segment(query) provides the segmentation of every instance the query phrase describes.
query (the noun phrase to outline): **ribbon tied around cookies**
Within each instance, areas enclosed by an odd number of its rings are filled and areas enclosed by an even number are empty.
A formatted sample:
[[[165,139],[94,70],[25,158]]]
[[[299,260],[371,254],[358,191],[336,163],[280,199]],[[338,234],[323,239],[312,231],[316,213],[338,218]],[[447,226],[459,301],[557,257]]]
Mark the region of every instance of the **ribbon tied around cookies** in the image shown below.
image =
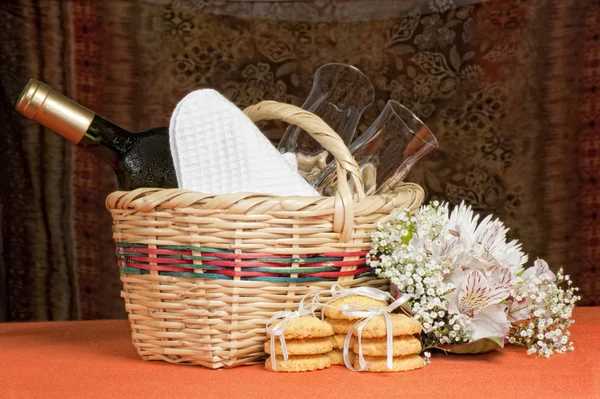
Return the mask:
[[[350,304],[344,304],[338,309],[346,316],[359,319],[353,326],[347,334],[344,342],[343,353],[344,362],[347,368],[353,371],[362,371],[366,369],[367,365],[362,352],[362,346],[361,341],[363,328],[373,317],[380,316],[384,317],[386,325],[386,365],[391,371],[393,362],[393,334],[392,321],[390,315],[394,310],[401,308],[405,313],[409,313],[402,305],[406,303],[412,296],[408,294],[402,294],[397,299],[388,292],[372,287],[363,287],[345,288],[339,284],[334,284],[330,290],[307,294],[301,301],[299,305],[299,309],[310,313],[314,315],[315,310],[320,307],[322,309],[333,306],[329,305],[334,301],[344,297],[358,295],[385,302],[392,302],[386,307],[366,307]],[[352,336],[355,329],[357,333],[359,368],[355,369],[350,361],[349,354],[349,349]],[[329,293],[332,297],[322,304],[319,295]],[[303,303],[309,296],[313,296],[308,306]],[[324,318],[324,311],[320,317]]]
[[[303,309],[302,308],[297,311],[284,311],[276,312],[268,321],[266,327],[266,331],[270,338],[271,363],[273,371],[277,370],[276,362],[275,337],[279,337],[284,361],[288,361],[288,354],[284,334],[289,327],[291,320],[311,314],[313,310]]]
[[[344,362],[347,368],[353,371],[362,371],[366,369],[367,365],[362,352],[362,331],[365,325],[373,318],[379,316],[383,316],[386,324],[386,365],[390,371],[393,367],[393,327],[390,315],[394,310],[402,306],[410,297],[410,295],[402,295],[386,307],[363,307],[351,304],[345,304],[340,307],[340,311],[346,316],[361,319],[355,323],[347,334],[344,342],[343,355]],[[355,369],[351,363],[349,357],[349,349],[352,336],[355,329],[357,332],[357,337],[359,369]]]

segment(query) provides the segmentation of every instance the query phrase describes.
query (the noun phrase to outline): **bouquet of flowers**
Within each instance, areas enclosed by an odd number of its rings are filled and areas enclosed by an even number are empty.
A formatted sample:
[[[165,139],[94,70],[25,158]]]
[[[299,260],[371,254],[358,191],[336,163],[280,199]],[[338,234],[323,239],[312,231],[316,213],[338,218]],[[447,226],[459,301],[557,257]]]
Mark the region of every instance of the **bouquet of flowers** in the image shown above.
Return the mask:
[[[527,268],[528,256],[522,252],[521,244],[516,241],[507,242],[506,234],[508,230],[501,221],[489,216],[480,221],[469,206],[462,204],[449,213],[449,206],[435,201],[424,206],[413,216],[407,211],[395,213],[387,224],[379,226],[373,237],[372,249],[367,260],[380,276],[389,279],[400,293],[411,295],[408,303],[414,316],[423,326],[422,340],[424,350],[437,348],[456,353],[479,353],[491,350],[507,342],[529,348],[527,353],[544,357],[573,350],[573,345],[570,341],[568,328],[573,322],[571,315],[576,301],[580,299],[569,277],[560,269],[555,275],[544,260],[539,259]]]

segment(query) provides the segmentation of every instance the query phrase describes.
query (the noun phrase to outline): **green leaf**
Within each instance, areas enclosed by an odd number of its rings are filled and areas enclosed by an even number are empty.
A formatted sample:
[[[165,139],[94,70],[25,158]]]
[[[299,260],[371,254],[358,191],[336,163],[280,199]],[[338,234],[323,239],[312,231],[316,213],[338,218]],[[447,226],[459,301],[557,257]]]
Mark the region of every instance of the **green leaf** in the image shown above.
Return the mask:
[[[403,237],[402,238],[402,244],[408,245],[409,244],[411,239],[412,239],[413,234],[412,229],[408,228],[409,234]]]
[[[503,347],[502,340],[496,337],[490,337],[486,338],[460,345],[441,345],[439,348],[449,353],[458,354],[481,354],[490,352],[494,350],[499,347]]]

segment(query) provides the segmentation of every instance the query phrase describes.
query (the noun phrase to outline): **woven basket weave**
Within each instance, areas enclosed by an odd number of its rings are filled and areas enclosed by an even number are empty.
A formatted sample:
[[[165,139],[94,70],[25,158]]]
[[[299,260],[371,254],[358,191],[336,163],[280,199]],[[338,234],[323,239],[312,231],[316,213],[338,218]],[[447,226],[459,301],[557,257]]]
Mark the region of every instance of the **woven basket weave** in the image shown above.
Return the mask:
[[[364,260],[370,247],[370,233],[376,229],[376,223],[385,221],[393,210],[405,208],[416,210],[423,202],[423,190],[416,184],[402,184],[395,194],[365,197],[358,166],[339,136],[318,117],[295,106],[266,100],[243,111],[254,121],[277,119],[302,127],[337,159],[338,190],[334,197],[283,197],[247,193],[212,195],[178,189],[139,189],[129,192],[116,192],[109,195],[105,204],[112,215],[114,236],[123,286],[122,296],[125,300],[131,326],[133,343],[143,359],[204,366],[211,368],[226,368],[255,363],[264,358],[265,324],[275,312],[296,309],[300,300],[309,292],[327,290],[336,282],[346,287],[367,286],[387,289],[388,281],[377,278]]]

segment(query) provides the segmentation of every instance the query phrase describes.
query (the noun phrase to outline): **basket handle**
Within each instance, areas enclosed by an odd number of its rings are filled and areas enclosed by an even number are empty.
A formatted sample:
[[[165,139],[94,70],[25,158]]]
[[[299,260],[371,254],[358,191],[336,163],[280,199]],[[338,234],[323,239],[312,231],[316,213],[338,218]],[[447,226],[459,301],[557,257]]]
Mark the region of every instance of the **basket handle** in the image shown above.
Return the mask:
[[[314,114],[295,106],[274,101],[263,101],[248,107],[243,112],[254,122],[266,120],[280,120],[298,126],[307,132],[328,151],[332,154],[336,161],[337,185],[335,196],[333,224],[333,230],[340,233],[340,242],[346,242],[350,239],[354,220],[354,206],[353,195],[357,194],[359,201],[365,197],[364,187],[359,167],[348,148],[338,134],[319,117]],[[348,175],[353,184],[349,184]]]
[[[345,182],[348,186],[348,179],[347,174],[350,174],[350,179],[353,183],[351,191],[358,195],[361,200],[364,196],[364,187],[359,167],[357,163],[346,145],[337,133],[318,116],[301,108],[293,105],[271,101],[263,101],[248,107],[243,111],[253,122],[257,122],[267,120],[280,120],[298,126],[307,132],[329,152],[335,158],[337,166],[337,174],[338,182]]]

